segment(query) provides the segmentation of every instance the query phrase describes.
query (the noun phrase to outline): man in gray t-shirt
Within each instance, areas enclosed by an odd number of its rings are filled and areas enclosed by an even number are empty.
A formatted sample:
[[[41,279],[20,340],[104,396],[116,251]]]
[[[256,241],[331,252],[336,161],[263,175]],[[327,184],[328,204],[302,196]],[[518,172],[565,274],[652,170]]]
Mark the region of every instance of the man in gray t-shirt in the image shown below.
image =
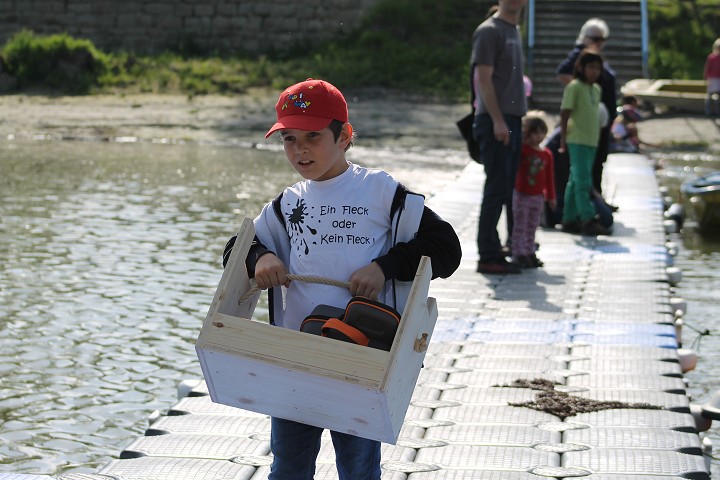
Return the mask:
[[[497,226],[504,204],[507,211],[508,233],[512,228],[512,192],[520,156],[522,136],[521,129],[521,118],[527,110],[523,78],[523,64],[522,41],[517,27],[526,0],[499,0],[499,7],[496,13],[479,25],[474,33],[471,60],[476,101],[473,134],[480,146],[480,155],[486,176],[477,237],[479,259],[477,271],[483,273],[520,273],[519,266],[508,263],[503,253]]]

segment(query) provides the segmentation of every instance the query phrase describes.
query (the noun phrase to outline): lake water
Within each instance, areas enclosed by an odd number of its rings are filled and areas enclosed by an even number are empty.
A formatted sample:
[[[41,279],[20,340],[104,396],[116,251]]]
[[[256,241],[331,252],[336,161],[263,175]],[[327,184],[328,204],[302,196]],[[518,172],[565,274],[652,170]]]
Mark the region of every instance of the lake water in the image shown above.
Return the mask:
[[[715,392],[720,391],[720,306],[720,232],[715,232],[711,235],[701,235],[692,223],[686,223],[682,231],[672,236],[672,241],[678,244],[680,250],[674,262],[683,271],[683,279],[676,289],[676,295],[686,300],[688,304],[688,311],[684,317],[685,326],[683,336],[684,346],[693,346],[699,353],[698,367],[685,375],[690,384],[689,392],[694,403],[702,404],[710,400]],[[678,202],[681,183],[720,169],[720,157],[700,152],[655,154],[652,158],[659,164],[658,177],[659,184],[668,189],[668,196]],[[714,445],[714,458],[712,464],[712,473],[714,478],[720,478],[720,421],[715,420],[708,434]],[[710,335],[699,335],[707,330]]]
[[[234,233],[244,216],[251,217],[284,186],[298,180],[278,146],[261,149],[206,145],[171,145],[33,141],[0,143],[0,389],[0,472],[49,474],[96,471],[145,430],[148,415],[176,404],[176,387],[180,381],[202,376],[193,347],[221,274],[220,261],[225,241]],[[701,339],[699,368],[688,375],[694,400],[703,403],[720,385],[720,322],[717,309],[720,292],[720,244],[689,233],[677,237],[681,247],[676,262],[685,275],[676,293],[690,303],[685,322],[699,330],[710,329],[712,334]],[[454,180],[468,160],[463,151],[353,148],[349,157],[360,164],[385,168],[415,191],[430,195]],[[698,173],[685,168],[693,159],[665,159],[667,183]],[[715,423],[711,435],[720,452],[720,422]],[[702,163],[703,168],[720,169],[718,161]],[[686,345],[694,339],[693,330],[686,329]],[[256,312],[261,318],[267,311],[262,302]]]
[[[252,149],[205,145],[173,145],[35,141],[0,143],[0,390],[0,472],[58,474],[66,471],[95,472],[145,430],[147,416],[154,410],[170,408],[177,401],[176,388],[181,380],[202,377],[193,345],[220,278],[223,247],[245,216],[255,217],[262,205],[298,178],[279,148]],[[452,181],[468,160],[461,152],[352,148],[350,157],[367,166],[384,166],[409,187],[426,195]],[[266,305],[260,304],[255,316],[267,315]]]

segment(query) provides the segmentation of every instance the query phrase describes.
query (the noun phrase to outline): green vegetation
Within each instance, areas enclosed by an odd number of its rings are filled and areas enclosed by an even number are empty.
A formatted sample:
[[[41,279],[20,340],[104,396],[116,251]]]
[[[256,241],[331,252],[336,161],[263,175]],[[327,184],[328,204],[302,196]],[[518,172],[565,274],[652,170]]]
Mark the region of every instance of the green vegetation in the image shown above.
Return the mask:
[[[124,52],[99,52],[90,41],[75,39],[66,34],[41,37],[25,30],[12,37],[0,51],[7,61],[8,72],[16,76],[21,89],[48,89],[61,93],[81,94],[99,92],[181,92],[188,95],[241,92],[253,86],[281,87],[309,76],[332,79],[345,87],[379,86],[432,97],[459,99],[467,97],[466,79],[470,37],[481,16],[470,12],[483,12],[494,3],[488,0],[381,0],[366,16],[357,30],[313,48],[306,45],[294,51],[253,57],[240,55],[198,55],[196,49],[180,48],[187,53],[167,52],[155,55],[140,55]],[[720,30],[720,11],[715,0],[649,0],[651,28],[650,68],[655,78],[701,78],[704,60],[716,35]],[[303,78],[297,77],[297,72],[303,72]]]
[[[88,40],[76,39],[66,34],[41,36],[28,31],[21,31],[14,35],[0,51],[6,62],[8,72],[16,77],[19,89],[38,89],[71,94],[83,94],[107,91],[136,92],[182,92],[191,95],[215,93],[231,93],[242,91],[249,86],[273,85],[276,80],[285,83],[284,69],[289,70],[283,62],[272,62],[263,57],[250,60],[246,59],[218,57],[185,57],[179,54],[166,52],[161,54],[140,56],[124,52],[114,53],[102,53]]]
[[[175,53],[166,52],[155,56],[141,56],[124,53],[115,54],[111,57],[109,73],[98,79],[98,87],[103,90],[146,93],[181,92],[191,95],[199,95],[217,93],[228,94],[242,92],[253,86],[279,86],[287,83],[287,73],[290,69],[282,62],[273,62],[264,57],[249,59],[216,56],[206,57],[188,57]]]
[[[6,43],[1,52],[8,62],[9,73],[17,75],[19,88],[50,88],[63,93],[89,93],[105,91],[134,92],[182,92],[189,95],[241,92],[253,86],[281,87],[309,76],[332,79],[345,87],[380,86],[425,95],[435,94],[445,98],[457,98],[467,94],[466,84],[456,79],[466,77],[470,34],[477,24],[477,18],[466,13],[479,9],[477,0],[416,1],[404,0],[385,0],[378,3],[355,32],[312,49],[305,46],[295,51],[251,58],[242,56],[213,55],[205,56],[167,52],[157,55],[138,55],[124,52],[100,53],[88,40],[77,40],[65,34],[44,37],[27,32],[18,33]],[[83,72],[82,81],[78,81],[78,67],[72,69],[73,75],[66,74],[68,64],[66,51],[77,52],[79,45],[87,58],[93,59],[93,67]],[[303,72],[303,78],[297,77],[297,72]],[[189,52],[198,50],[181,48]]]
[[[87,93],[108,70],[109,56],[97,50],[90,40],[76,39],[66,34],[46,36],[38,36],[29,31],[21,31],[14,35],[1,50],[7,65],[8,72],[15,76],[20,88],[38,85],[42,85],[70,93]]]
[[[435,94],[442,97],[455,98],[467,95],[467,83],[459,80],[467,78],[471,34],[478,24],[478,16],[467,13],[480,11],[479,2],[466,0],[393,0],[379,2],[366,17],[355,33],[333,44],[328,45],[314,57],[319,74],[333,77],[339,83],[350,86],[376,85],[423,94]]]
[[[714,39],[720,37],[720,11],[717,0],[649,0],[649,7],[651,43],[649,63],[653,78],[694,79],[702,79],[703,69],[706,57],[710,53]]]

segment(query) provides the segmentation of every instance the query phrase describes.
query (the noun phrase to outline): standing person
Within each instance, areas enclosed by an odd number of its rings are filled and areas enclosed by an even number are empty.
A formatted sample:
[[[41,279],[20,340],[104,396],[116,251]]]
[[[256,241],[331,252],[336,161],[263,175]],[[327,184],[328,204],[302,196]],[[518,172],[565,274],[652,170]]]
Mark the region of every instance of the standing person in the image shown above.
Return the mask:
[[[616,76],[614,71],[607,62],[603,62],[603,71],[598,83],[602,89],[602,101],[608,113],[608,121],[601,131],[592,168],[592,187],[598,194],[602,195],[602,179],[604,166],[609,152],[611,137],[611,126],[616,115],[617,103],[617,97]],[[574,79],[574,70],[577,59],[583,49],[590,48],[600,53],[609,38],[610,31],[606,22],[599,18],[590,18],[582,25],[575,44],[565,60],[558,65],[556,72],[558,80],[565,86]],[[613,205],[608,205],[612,211],[616,211],[617,207]]]
[[[507,213],[508,238],[512,235],[512,192],[520,157],[521,135],[521,118],[527,111],[523,74],[523,62],[522,41],[518,28],[522,9],[528,0],[499,0],[496,13],[481,23],[473,33],[473,45],[470,66],[473,73],[473,86],[477,102],[473,133],[480,146],[480,157],[486,176],[479,220],[477,240],[479,257],[477,271],[481,273],[498,274],[520,273],[520,268],[506,259],[497,229],[498,222],[504,205]]]
[[[513,262],[524,268],[540,268],[543,264],[537,257],[535,251],[535,234],[540,223],[545,200],[553,211],[556,207],[553,162],[553,155],[549,149],[541,145],[548,132],[548,126],[539,113],[529,112],[523,121],[523,140],[521,158],[518,170],[513,193],[513,205],[514,221],[512,234]]]
[[[712,51],[707,57],[704,67],[704,76],[707,86],[707,94],[705,102],[705,112],[707,116],[716,115],[720,116],[720,37],[714,41]]]
[[[342,93],[327,81],[309,79],[287,88],[280,96],[276,106],[277,121],[269,130],[266,137],[279,130],[287,159],[303,180],[284,190],[275,200],[268,203],[254,221],[256,235],[246,260],[249,275],[261,289],[271,289],[270,300],[271,324],[299,331],[303,319],[320,303],[344,308],[352,296],[364,296],[388,304],[395,298],[394,281],[413,280],[422,255],[431,257],[433,277],[447,277],[455,271],[461,260],[461,246],[453,228],[421,203],[405,201],[409,197],[419,198],[385,172],[361,167],[346,161],[346,150],[352,146],[353,130],[348,120],[348,108]],[[322,428],[273,417],[271,421],[271,449],[274,457],[269,480],[311,479],[314,475],[316,459],[321,445]],[[336,464],[340,480],[380,480],[380,442],[334,431],[331,435],[336,454]],[[412,231],[417,234],[405,242],[393,242],[394,226],[400,210],[405,218],[415,218]],[[287,274],[316,275],[349,282],[350,288],[290,281]],[[234,243],[234,236],[225,248],[224,263],[228,258]]]
[[[579,230],[581,234],[593,236],[609,234],[609,230],[600,223],[596,216],[596,211],[590,199],[592,167],[595,156],[600,129],[600,121],[598,115],[598,107],[601,95],[601,88],[596,84],[603,71],[603,59],[599,53],[589,50],[583,50],[577,60],[575,70],[575,79],[565,87],[560,111],[561,131],[560,149],[569,153],[570,163],[569,180],[565,190],[563,217],[563,228],[568,231]]]

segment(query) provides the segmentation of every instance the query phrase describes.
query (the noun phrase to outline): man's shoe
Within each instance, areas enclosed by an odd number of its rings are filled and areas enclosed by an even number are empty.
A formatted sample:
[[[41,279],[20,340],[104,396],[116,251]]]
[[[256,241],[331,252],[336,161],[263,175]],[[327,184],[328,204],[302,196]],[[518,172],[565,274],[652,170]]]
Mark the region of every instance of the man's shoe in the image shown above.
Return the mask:
[[[610,230],[602,225],[597,219],[592,219],[583,223],[580,232],[582,236],[587,236],[610,235]]]
[[[563,222],[562,225],[562,231],[568,233],[576,234],[581,232],[581,226],[580,222],[576,221],[571,221],[567,222]]]
[[[521,274],[521,266],[508,262],[503,258],[486,261],[478,261],[476,272],[480,273],[489,274]]]

